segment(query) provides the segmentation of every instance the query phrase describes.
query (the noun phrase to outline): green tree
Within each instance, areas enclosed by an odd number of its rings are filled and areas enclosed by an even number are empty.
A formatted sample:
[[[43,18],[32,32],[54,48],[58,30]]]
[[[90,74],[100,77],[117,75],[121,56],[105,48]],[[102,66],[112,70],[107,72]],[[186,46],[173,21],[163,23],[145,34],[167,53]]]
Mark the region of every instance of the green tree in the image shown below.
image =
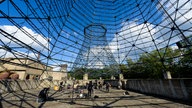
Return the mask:
[[[71,77],[74,77],[76,79],[83,79],[83,75],[85,74],[85,70],[87,69],[83,68],[77,68],[70,72],[71,74],[70,73]]]
[[[174,67],[173,63],[177,60],[174,57],[178,56],[180,54],[178,50],[174,50],[171,48],[162,48],[162,49],[151,51],[150,53],[146,53],[142,54],[138,60],[136,61],[135,62],[130,59],[127,60],[128,68],[126,72],[124,72],[124,75],[128,78],[151,78],[156,79],[163,78],[163,72],[168,71],[174,72]]]
[[[120,71],[124,76],[124,78],[128,78],[128,68],[125,64],[121,64],[119,65]]]

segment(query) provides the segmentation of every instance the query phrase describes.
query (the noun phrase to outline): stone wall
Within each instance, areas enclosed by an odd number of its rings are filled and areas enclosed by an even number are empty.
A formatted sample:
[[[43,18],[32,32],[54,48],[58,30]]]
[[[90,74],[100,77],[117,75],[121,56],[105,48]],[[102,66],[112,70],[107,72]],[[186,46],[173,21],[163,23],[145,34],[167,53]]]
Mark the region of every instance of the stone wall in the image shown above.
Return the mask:
[[[18,91],[27,90],[40,88],[40,85],[41,81],[35,80],[0,80],[0,86],[1,90],[0,88],[0,93],[4,93]]]
[[[0,94],[5,93],[17,91],[27,90],[34,89],[41,89],[45,87],[50,87],[52,90],[54,87],[55,86],[59,86],[59,85],[61,81],[59,80],[55,80],[51,81],[47,80],[35,80],[31,79],[29,80],[0,80]],[[72,85],[72,80],[69,80],[65,83],[70,84]]]
[[[42,74],[40,79],[42,79],[42,80],[47,78],[48,76],[48,75],[52,77],[52,80],[58,80],[67,79],[67,72],[53,71],[48,71],[46,72],[45,72]]]
[[[121,80],[122,84],[122,88],[124,89],[137,91],[143,93],[151,94],[154,95],[158,95],[171,98],[184,100],[191,101],[192,99],[192,79],[179,79],[159,80],[141,80],[137,79],[135,80]],[[0,93],[4,93],[9,92],[24,90],[35,89],[46,87],[50,87],[52,88],[55,86],[59,86],[61,80],[47,81],[49,80],[0,80]],[[105,80],[105,82],[109,82],[113,88],[118,86],[118,81],[120,80]],[[86,85],[90,80],[75,80],[75,84],[82,85]],[[64,84],[68,84],[72,85],[73,84],[73,80],[63,80]],[[97,80],[98,83],[99,81],[103,84],[103,80]],[[94,84],[95,82],[95,80],[91,80],[93,81]]]
[[[148,80],[133,79],[129,80],[121,80],[122,84],[122,88],[128,90],[133,90],[138,92],[143,93],[149,94],[162,96],[170,98],[183,100],[188,101],[192,101],[192,79],[176,79],[158,80]],[[112,87],[117,87],[118,85],[118,80],[105,80],[105,81],[110,83]]]
[[[134,90],[139,92],[144,93],[156,95],[158,95],[171,98],[185,100],[191,101],[192,97],[192,79],[171,79],[169,80],[128,80],[124,83],[126,83],[126,87],[125,88],[130,90]]]

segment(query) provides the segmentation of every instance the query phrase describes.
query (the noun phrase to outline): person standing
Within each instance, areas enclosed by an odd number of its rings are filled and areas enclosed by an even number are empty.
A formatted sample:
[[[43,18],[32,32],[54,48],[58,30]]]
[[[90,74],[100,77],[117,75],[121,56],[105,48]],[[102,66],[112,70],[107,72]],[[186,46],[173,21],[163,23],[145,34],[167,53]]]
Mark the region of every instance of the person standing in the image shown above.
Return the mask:
[[[98,85],[99,89],[100,91],[102,87],[102,86],[101,82],[98,82],[99,86]]]
[[[88,92],[88,97],[91,97],[93,90],[93,86],[92,81],[89,81],[88,88],[87,86]]]
[[[59,91],[62,91],[63,89],[63,82],[64,81],[60,82],[59,89]]]
[[[106,91],[109,92],[110,85],[108,81],[106,84]]]

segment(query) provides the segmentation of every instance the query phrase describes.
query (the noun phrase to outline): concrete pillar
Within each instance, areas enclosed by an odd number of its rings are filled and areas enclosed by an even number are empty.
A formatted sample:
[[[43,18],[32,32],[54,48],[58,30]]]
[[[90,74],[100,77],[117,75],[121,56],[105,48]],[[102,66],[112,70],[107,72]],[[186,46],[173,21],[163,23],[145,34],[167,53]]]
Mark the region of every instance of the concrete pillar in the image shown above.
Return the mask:
[[[87,73],[83,75],[83,80],[88,80],[88,74]]]
[[[112,75],[111,78],[113,80],[116,78]]]
[[[120,79],[118,82],[118,89],[122,89],[122,83]]]
[[[123,74],[119,74],[119,78],[120,80],[124,79],[124,78]]]
[[[170,71],[166,71],[164,74],[164,78],[167,79],[172,79],[172,77]]]

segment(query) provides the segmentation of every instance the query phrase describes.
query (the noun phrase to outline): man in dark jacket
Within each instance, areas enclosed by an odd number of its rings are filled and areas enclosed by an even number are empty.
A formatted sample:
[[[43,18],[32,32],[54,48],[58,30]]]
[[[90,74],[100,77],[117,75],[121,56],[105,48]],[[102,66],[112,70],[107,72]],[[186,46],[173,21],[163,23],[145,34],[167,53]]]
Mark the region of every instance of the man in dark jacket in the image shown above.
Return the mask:
[[[109,92],[110,84],[108,81],[106,84],[106,91]]]
[[[91,97],[93,90],[93,86],[92,81],[90,81],[87,88],[88,90],[88,97]]]
[[[48,92],[49,88],[43,88],[39,93],[38,98],[38,102],[45,102],[47,100],[48,96]]]

